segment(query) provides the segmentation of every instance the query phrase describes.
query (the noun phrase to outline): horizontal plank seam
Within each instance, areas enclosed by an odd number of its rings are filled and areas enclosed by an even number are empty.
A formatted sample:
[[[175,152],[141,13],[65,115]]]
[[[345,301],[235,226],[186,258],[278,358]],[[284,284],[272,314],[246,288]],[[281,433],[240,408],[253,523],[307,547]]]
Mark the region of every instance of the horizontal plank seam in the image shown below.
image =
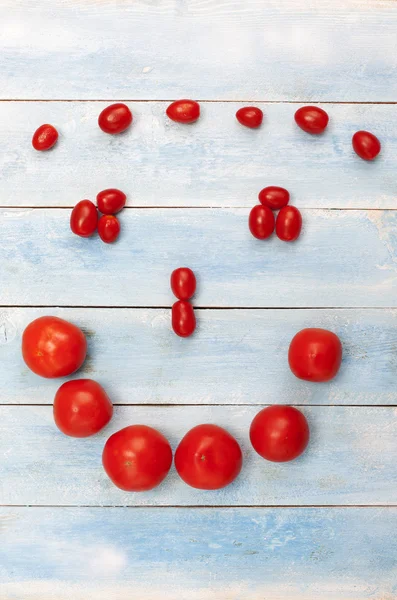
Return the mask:
[[[250,505],[246,504],[232,505],[170,505],[166,504],[160,505],[153,505],[149,504],[141,505],[91,505],[73,504],[67,505],[39,504],[35,505],[31,504],[0,504],[0,508],[31,508],[35,509],[48,508],[84,508],[95,509],[112,508],[116,509],[120,508],[127,509],[163,509],[167,508],[176,509],[243,509],[309,509],[313,508],[324,509],[355,509],[359,508],[384,509],[397,508],[397,504],[366,504],[344,505],[333,504],[331,505],[322,504],[298,505],[273,505],[269,504],[259,505]]]
[[[320,311],[337,310],[378,310],[387,311],[397,309],[397,305],[388,307],[368,306],[328,306],[324,307],[308,306],[289,306],[287,307],[273,306],[209,306],[194,305],[194,310],[205,311],[237,311],[241,310],[264,311],[277,310],[281,311],[292,310],[316,310]],[[92,309],[127,310],[171,310],[171,305],[122,305],[118,306],[100,305],[65,305],[41,304],[37,305],[33,304],[0,304],[0,310],[13,308],[20,309],[53,308],[56,309]]]
[[[146,407],[167,408],[171,407],[176,408],[182,407],[187,408],[215,407],[249,407],[254,408],[270,406],[274,404],[260,403],[262,404],[246,403],[172,403],[133,403],[113,402],[113,406],[126,407]],[[321,408],[325,407],[342,408],[360,408],[393,409],[397,407],[397,404],[316,404],[308,403],[304,404],[303,403],[287,403],[290,405],[306,408]],[[0,408],[7,407],[30,407],[35,408],[40,407],[44,407],[52,409],[52,404],[46,403],[0,403]]]
[[[358,105],[396,105],[397,101],[349,101],[327,100],[312,99],[300,100],[277,100],[255,99],[226,99],[222,100],[214,99],[196,99],[197,102],[206,103],[254,103],[277,104],[313,104]],[[30,102],[35,103],[53,103],[57,102],[68,103],[113,102],[148,103],[166,103],[175,101],[176,98],[162,99],[146,99],[120,98],[87,99],[47,99],[11,98],[0,98],[0,102],[5,102],[26,103]]]
[[[247,210],[251,208],[251,205],[238,205],[190,206],[179,205],[167,206],[158,205],[156,206],[134,205],[132,206],[125,206],[123,210],[176,210],[204,210],[243,209]],[[319,211],[323,212],[327,211],[352,212],[384,212],[388,211],[390,212],[397,211],[397,207],[393,208],[388,207],[384,208],[348,207],[324,207],[298,206],[302,210]],[[70,210],[74,208],[74,205],[53,206],[39,205],[41,206],[21,205],[16,206],[10,205],[1,205],[0,210],[42,210]]]

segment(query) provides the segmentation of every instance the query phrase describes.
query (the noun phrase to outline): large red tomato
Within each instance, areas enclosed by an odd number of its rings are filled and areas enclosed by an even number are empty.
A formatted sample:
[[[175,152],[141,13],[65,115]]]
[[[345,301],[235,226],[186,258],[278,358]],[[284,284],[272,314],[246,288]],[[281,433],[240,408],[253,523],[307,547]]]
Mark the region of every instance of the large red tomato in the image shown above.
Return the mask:
[[[296,334],[292,340],[289,348],[288,359],[291,370],[298,378],[309,381],[318,382],[323,382],[331,380],[337,373],[340,367],[342,358],[342,346],[340,340],[337,335],[330,331],[318,328],[309,328],[302,330]]]
[[[102,456],[103,466],[108,476],[116,486],[125,491],[132,491],[136,492],[149,490],[159,485],[167,475],[172,463],[172,451],[169,443],[165,437],[157,430],[144,425],[132,425],[117,432],[108,439],[105,445]]]
[[[22,337],[22,353],[24,361],[33,372],[43,377],[50,378],[63,377],[69,375],[81,367],[86,357],[87,345],[85,335],[78,327],[67,321],[57,317],[49,316],[43,316],[31,322],[24,331]]]
[[[182,480],[193,488],[212,490],[222,488],[230,484],[239,475],[242,465],[242,453],[238,442],[224,429],[214,424],[204,424],[195,427],[188,432],[181,441],[175,453],[175,467]]]
[[[96,381],[89,379],[76,379],[64,383],[58,390],[55,396],[53,408],[54,418],[57,427],[65,434],[74,437],[81,438],[90,436],[98,432],[107,425],[111,418],[113,413],[113,405],[103,388]]]

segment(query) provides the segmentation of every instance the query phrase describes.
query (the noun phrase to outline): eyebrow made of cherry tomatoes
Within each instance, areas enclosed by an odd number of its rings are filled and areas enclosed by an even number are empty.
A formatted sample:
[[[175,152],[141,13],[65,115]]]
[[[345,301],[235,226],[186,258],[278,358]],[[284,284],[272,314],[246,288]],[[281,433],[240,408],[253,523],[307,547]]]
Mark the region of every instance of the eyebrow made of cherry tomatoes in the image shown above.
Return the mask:
[[[352,138],[352,142],[353,148],[357,155],[364,160],[370,161],[375,159],[379,153],[381,149],[381,144],[378,138],[373,134],[367,131],[362,130],[355,133]]]
[[[117,213],[123,209],[126,203],[126,195],[120,190],[114,188],[110,188],[102,191],[97,194],[97,206],[100,212],[104,214],[112,215]]]
[[[186,99],[181,99],[174,102],[170,104],[166,110],[167,116],[172,120],[176,122],[183,123],[192,123],[198,120],[200,113],[200,106],[198,102],[192,100]]]
[[[70,227],[73,233],[81,237],[88,237],[92,236],[96,229],[98,224],[98,214],[96,206],[89,200],[82,200],[76,204],[72,211],[70,219]]]
[[[58,133],[56,129],[52,125],[48,124],[43,124],[37,129],[33,135],[32,140],[32,145],[36,151],[44,151],[48,150],[54,146],[58,139]]]
[[[190,268],[184,267],[179,268],[174,270],[171,275],[170,282],[171,288],[174,295],[180,300],[189,300],[194,294],[196,290],[196,278],[194,272]]]
[[[263,118],[263,113],[261,109],[251,106],[243,107],[239,109],[236,113],[236,117],[239,123],[247,127],[252,128],[258,128],[262,124]]]
[[[274,230],[275,226],[275,220],[274,215],[272,211],[268,206],[260,205],[256,205],[251,209],[249,216],[249,228],[253,236],[257,238],[262,240],[270,237]]]
[[[196,320],[193,307],[188,300],[179,300],[173,304],[171,318],[173,331],[180,337],[188,337],[193,334],[196,327]]]
[[[119,235],[120,231],[120,223],[117,217],[113,215],[109,215],[105,214],[99,219],[98,224],[98,233],[102,241],[106,243],[112,243],[116,241]]]
[[[276,234],[281,241],[291,242],[297,240],[300,234],[302,227],[302,217],[300,211],[296,207],[288,205],[282,208],[277,215],[276,224]]]
[[[268,186],[260,191],[258,197],[261,204],[267,206],[272,210],[278,210],[282,208],[288,204],[290,199],[290,195],[288,191],[284,188],[276,186]]]
[[[297,110],[294,117],[297,125],[306,132],[312,134],[321,134],[326,128],[329,121],[329,115],[322,109],[315,106],[304,106]]]
[[[109,134],[118,134],[126,130],[131,124],[133,120],[133,116],[128,106],[122,103],[116,103],[105,108],[100,114],[98,118],[98,124],[102,131]]]

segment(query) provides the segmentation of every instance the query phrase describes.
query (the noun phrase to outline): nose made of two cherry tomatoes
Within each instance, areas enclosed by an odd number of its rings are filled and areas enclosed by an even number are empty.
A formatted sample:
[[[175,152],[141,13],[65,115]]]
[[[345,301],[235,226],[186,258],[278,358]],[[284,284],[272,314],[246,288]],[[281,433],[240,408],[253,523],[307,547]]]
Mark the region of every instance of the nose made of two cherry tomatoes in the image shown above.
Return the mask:
[[[272,211],[268,206],[260,205],[256,205],[251,209],[249,216],[249,228],[253,236],[260,240],[265,239],[271,236],[274,230],[275,226],[275,220],[274,215]]]
[[[281,241],[291,242],[296,240],[300,236],[302,225],[302,217],[300,211],[294,206],[287,205],[280,210],[277,216],[276,223],[276,234]]]
[[[247,127],[252,128],[258,128],[262,124],[263,118],[263,114],[262,110],[256,107],[251,106],[245,107],[239,109],[236,113],[236,117],[239,123]]]
[[[329,119],[328,114],[321,108],[314,106],[304,106],[297,110],[294,116],[296,124],[304,131],[311,134],[320,134],[326,129]]]
[[[82,237],[91,237],[97,228],[98,220],[98,214],[96,206],[89,200],[82,200],[76,204],[72,211],[70,219],[70,226],[73,233]]]
[[[198,120],[200,113],[200,105],[195,101],[187,99],[181,99],[183,100],[178,100],[170,104],[166,110],[167,116],[172,120],[176,122],[183,123],[192,123]]]
[[[52,125],[48,124],[43,124],[36,130],[32,138],[32,145],[36,151],[44,151],[48,150],[54,146],[58,139],[58,133],[56,129]]]
[[[379,139],[373,134],[367,131],[358,131],[353,135],[352,142],[353,148],[357,155],[364,160],[370,161],[375,159],[379,153],[381,149],[381,145]]]
[[[172,305],[172,327],[174,332],[181,337],[189,337],[194,332],[196,325],[196,321],[193,307],[188,300],[179,300]]]
[[[124,103],[117,103],[106,107],[100,114],[98,118],[98,125],[105,133],[112,134],[118,134],[126,130],[131,125],[133,118],[131,111]]]

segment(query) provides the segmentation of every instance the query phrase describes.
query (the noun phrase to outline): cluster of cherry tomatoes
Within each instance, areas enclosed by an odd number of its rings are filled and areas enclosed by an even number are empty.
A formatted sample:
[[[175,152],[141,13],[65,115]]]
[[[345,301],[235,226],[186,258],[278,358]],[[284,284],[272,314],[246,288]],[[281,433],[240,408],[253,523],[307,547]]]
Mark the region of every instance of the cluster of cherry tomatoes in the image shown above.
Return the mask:
[[[82,237],[89,237],[93,235],[98,228],[99,237],[106,243],[113,243],[117,239],[120,232],[120,223],[115,214],[119,212],[124,208],[126,201],[126,195],[120,190],[112,188],[99,192],[97,196],[97,207],[88,199],[78,202],[72,211],[70,219],[70,226],[73,233]],[[102,217],[98,218],[98,211],[102,213]]]
[[[295,207],[288,204],[290,197],[289,192],[284,188],[276,186],[269,186],[260,191],[258,196],[260,204],[253,207],[249,216],[249,228],[253,236],[261,240],[270,237],[275,229],[277,235],[281,240],[289,242],[294,241],[299,237],[302,226],[302,217],[300,211]],[[272,211],[279,211],[276,220]]]
[[[180,267],[172,272],[170,280],[171,289],[178,300],[172,305],[172,327],[175,333],[181,337],[187,337],[193,334],[196,327],[196,321],[193,307],[189,301],[196,291],[196,278],[194,273],[190,268],[184,267]]]

